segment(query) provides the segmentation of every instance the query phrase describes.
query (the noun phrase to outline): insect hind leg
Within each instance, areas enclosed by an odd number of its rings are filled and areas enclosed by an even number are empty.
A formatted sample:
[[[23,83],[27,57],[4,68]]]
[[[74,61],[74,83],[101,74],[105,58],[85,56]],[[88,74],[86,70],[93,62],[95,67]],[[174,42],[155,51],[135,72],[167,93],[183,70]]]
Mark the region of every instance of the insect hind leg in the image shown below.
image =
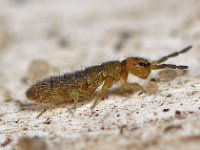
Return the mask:
[[[94,92],[93,90],[89,90],[77,89],[79,90],[74,90],[70,92],[71,94],[70,95],[71,99],[72,97],[73,103],[72,109],[76,109],[77,107],[77,105],[79,101],[79,99],[84,97],[87,98],[91,98]]]
[[[72,109],[76,109],[78,102],[79,97],[79,93],[75,90],[71,92],[71,95],[73,98],[74,103],[73,104]]]

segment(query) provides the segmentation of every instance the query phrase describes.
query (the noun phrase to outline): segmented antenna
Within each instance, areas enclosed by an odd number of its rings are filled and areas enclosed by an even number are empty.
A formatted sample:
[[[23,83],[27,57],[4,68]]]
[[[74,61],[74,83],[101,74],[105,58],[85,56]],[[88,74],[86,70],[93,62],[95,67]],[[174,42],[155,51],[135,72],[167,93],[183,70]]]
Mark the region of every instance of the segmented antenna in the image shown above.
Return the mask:
[[[157,65],[156,68],[157,69],[162,69],[166,68],[173,69],[186,69],[189,67],[187,66],[181,65],[177,66],[172,64],[159,64],[161,65]]]
[[[185,66],[181,65],[177,66],[173,64],[159,64],[167,60],[172,57],[178,56],[178,55],[186,52],[192,48],[192,46],[187,46],[189,47],[186,47],[183,49],[177,52],[175,52],[163,57],[156,61],[152,61],[150,66],[151,70],[164,69],[164,68],[175,69],[187,69],[188,67],[189,66]]]
[[[183,49],[177,52],[175,52],[163,57],[156,61],[152,61],[153,64],[159,64],[166,61],[167,60],[172,57],[178,56],[178,55],[186,52],[192,48],[191,44],[190,46],[186,47]]]

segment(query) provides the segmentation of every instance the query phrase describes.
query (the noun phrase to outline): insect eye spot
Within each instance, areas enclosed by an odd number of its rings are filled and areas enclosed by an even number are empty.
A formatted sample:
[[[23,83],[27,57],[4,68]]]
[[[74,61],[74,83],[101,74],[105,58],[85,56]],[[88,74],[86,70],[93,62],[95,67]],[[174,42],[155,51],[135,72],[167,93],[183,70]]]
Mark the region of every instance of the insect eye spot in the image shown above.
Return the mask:
[[[145,63],[141,62],[137,64],[140,66],[147,66]]]

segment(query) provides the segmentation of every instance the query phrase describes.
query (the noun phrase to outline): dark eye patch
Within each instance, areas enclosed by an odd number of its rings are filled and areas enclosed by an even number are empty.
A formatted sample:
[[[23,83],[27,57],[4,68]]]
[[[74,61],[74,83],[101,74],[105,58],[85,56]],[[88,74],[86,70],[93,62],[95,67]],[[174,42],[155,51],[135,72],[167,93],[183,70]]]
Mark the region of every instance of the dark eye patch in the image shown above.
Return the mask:
[[[145,67],[150,65],[150,63],[147,63],[139,62],[138,65]]]

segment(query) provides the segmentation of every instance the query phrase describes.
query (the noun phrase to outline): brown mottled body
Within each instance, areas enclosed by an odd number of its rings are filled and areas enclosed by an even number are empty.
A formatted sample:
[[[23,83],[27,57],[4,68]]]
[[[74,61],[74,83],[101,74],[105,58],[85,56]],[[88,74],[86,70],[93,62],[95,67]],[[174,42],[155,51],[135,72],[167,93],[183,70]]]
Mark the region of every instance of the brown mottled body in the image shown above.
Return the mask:
[[[100,65],[89,67],[83,70],[72,73],[61,75],[63,76],[56,76],[48,78],[38,82],[32,86],[26,91],[26,97],[37,102],[46,103],[57,103],[67,101],[65,102],[70,102],[70,101],[74,102],[74,108],[76,108],[77,102],[83,98],[90,97],[94,94],[97,88],[103,84],[101,91],[97,94],[94,100],[93,107],[97,104],[97,100],[101,99],[103,95],[104,95],[108,88],[110,88],[115,81],[120,81],[121,85],[126,88],[131,89],[145,91],[142,86],[137,83],[127,83],[128,74],[130,73],[142,79],[147,79],[152,69],[153,70],[162,69],[166,68],[175,69],[187,69],[187,66],[178,66],[170,64],[160,64],[168,59],[168,58],[176,56],[181,53],[183,53],[192,48],[189,46],[178,52],[173,53],[160,59],[156,61],[150,61],[142,58],[132,57],[127,58],[122,61],[111,61],[104,63]]]

